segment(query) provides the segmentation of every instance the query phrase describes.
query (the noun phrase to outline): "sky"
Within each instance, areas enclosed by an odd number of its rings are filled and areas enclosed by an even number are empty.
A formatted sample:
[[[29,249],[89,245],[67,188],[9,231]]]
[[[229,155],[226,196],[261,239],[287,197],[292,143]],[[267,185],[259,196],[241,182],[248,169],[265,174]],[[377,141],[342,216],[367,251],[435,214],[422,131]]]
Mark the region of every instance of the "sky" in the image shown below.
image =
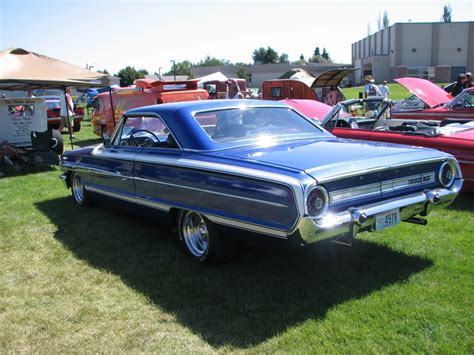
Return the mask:
[[[146,69],[151,73],[171,70],[171,60],[197,62],[208,56],[236,62],[252,63],[252,53],[257,48],[270,46],[280,54],[288,53],[290,61],[298,60],[301,53],[308,59],[316,47],[326,48],[333,60],[339,63],[351,63],[351,44],[367,36],[369,23],[372,34],[377,31],[377,17],[387,11],[391,25],[398,22],[440,22],[444,4],[451,4],[453,21],[474,21],[474,1],[444,1],[408,0],[390,1],[308,0],[304,1],[230,0],[198,1],[186,0],[171,1],[167,0],[0,0],[0,50],[12,47],[20,47],[84,67],[93,65],[93,70],[107,69],[112,74],[129,65],[139,69]]]

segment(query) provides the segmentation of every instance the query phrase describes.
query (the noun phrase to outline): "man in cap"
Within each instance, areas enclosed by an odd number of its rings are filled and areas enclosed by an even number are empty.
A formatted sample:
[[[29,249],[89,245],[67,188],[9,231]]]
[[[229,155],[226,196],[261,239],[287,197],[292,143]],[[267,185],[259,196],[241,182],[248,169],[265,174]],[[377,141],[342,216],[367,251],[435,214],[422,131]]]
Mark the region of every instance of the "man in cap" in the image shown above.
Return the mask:
[[[364,79],[366,84],[365,83],[364,90],[364,97],[366,98],[370,96],[382,96],[382,95],[378,87],[374,83],[375,80],[374,79],[371,75],[366,75]]]

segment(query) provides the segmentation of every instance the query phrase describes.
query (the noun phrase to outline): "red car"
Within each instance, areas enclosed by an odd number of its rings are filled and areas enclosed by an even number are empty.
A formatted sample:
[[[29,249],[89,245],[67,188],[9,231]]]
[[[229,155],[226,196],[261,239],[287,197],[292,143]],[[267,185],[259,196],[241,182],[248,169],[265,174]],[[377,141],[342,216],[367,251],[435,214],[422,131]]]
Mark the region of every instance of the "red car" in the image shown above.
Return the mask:
[[[399,119],[432,120],[436,120],[440,121],[447,118],[467,121],[474,120],[474,88],[466,89],[454,98],[448,93],[438,86],[427,80],[407,77],[394,80],[410,91],[413,95],[406,99],[395,103],[392,112],[392,117]]]
[[[60,122],[60,100],[59,96],[41,96],[45,101],[47,108],[47,113],[48,129],[58,129]],[[84,108],[80,107],[74,107],[74,114],[75,112],[74,121],[74,125],[73,129],[75,132],[80,131],[81,126],[81,122],[84,116]]]
[[[371,98],[342,101],[333,107],[312,100],[282,100],[309,118],[317,118],[321,125],[338,137],[395,143],[439,149],[455,156],[459,161],[464,180],[463,191],[474,191],[474,120],[465,122],[454,122],[448,119],[440,123],[427,120],[410,120],[402,121],[392,119],[390,111],[393,101],[381,98]]]

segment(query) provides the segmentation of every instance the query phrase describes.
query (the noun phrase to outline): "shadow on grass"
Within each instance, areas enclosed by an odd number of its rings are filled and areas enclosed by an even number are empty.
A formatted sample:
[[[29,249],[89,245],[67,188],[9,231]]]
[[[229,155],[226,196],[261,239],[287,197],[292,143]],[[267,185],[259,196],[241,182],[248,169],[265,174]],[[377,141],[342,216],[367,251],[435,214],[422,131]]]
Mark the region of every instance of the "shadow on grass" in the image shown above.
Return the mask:
[[[7,178],[15,177],[40,173],[49,172],[57,169],[53,166],[33,166],[27,163],[26,164],[22,164],[17,167],[9,166],[0,166],[0,179]]]
[[[84,147],[92,145],[96,145],[103,142],[102,141],[100,138],[99,138],[95,138],[97,139],[77,140],[79,141],[73,140],[73,144],[75,148]],[[68,144],[70,144],[69,142],[68,140]]]
[[[146,220],[131,216],[120,210],[101,207],[81,209],[75,206],[70,198],[61,198],[40,203],[36,206],[57,226],[56,238],[78,257],[86,261],[92,266],[116,274],[129,286],[144,294],[155,304],[165,311],[176,316],[177,320],[215,347],[228,345],[241,348],[246,348],[261,343],[293,326],[310,319],[322,319],[330,309],[348,300],[360,298],[391,284],[406,281],[410,276],[432,265],[431,261],[415,256],[411,256],[368,242],[360,241],[351,248],[323,242],[301,251],[286,251],[255,248],[244,248],[240,256],[232,262],[221,266],[209,267],[198,265],[187,259],[181,251],[177,241],[169,228],[157,226],[150,219]]]
[[[458,211],[474,211],[474,193],[472,192],[464,192],[460,194],[450,206],[448,206],[448,209],[450,209]]]

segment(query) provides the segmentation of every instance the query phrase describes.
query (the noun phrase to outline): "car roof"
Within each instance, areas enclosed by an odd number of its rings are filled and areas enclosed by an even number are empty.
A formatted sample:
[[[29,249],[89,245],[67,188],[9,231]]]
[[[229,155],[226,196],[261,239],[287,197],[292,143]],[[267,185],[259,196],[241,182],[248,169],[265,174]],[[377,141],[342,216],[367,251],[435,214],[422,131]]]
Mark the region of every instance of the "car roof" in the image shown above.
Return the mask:
[[[197,112],[203,112],[224,109],[233,109],[249,107],[269,107],[294,109],[283,103],[277,101],[255,100],[204,100],[200,101],[193,101],[172,103],[146,106],[129,110],[124,115],[126,116],[155,114],[160,116],[183,148],[194,150],[218,150],[242,146],[242,142],[218,143],[214,142],[194,118],[193,114]]]
[[[197,101],[178,102],[146,106],[129,110],[125,114],[148,113],[153,113],[174,112],[178,110],[183,110],[191,113],[191,112],[211,110],[242,107],[266,107],[270,106],[279,107],[288,107],[287,105],[277,101],[263,100],[195,100]]]

